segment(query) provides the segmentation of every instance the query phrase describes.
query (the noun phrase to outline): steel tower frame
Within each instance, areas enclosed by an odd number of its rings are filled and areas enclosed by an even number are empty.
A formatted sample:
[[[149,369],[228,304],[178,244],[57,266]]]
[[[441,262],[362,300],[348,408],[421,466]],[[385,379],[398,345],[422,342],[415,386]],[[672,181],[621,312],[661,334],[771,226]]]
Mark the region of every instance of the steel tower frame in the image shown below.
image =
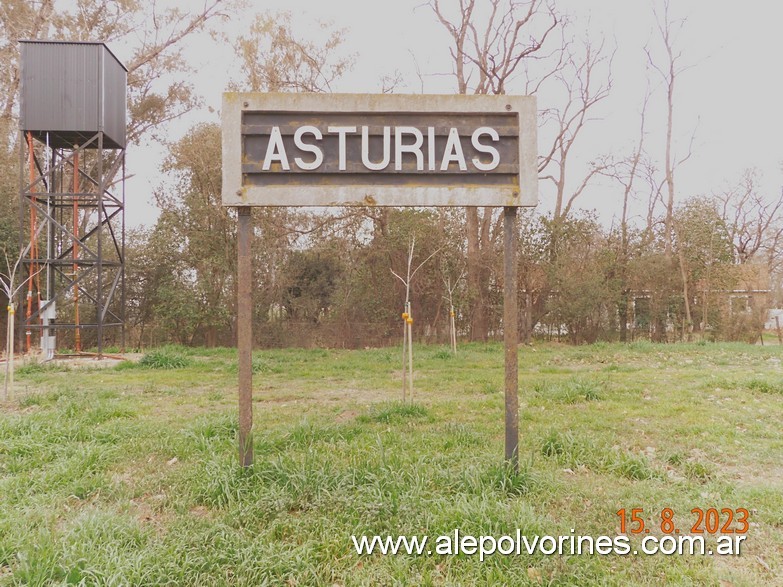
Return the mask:
[[[74,350],[79,353],[94,341],[99,356],[103,355],[107,329],[120,329],[120,347],[125,348],[125,178],[125,148],[106,148],[103,131],[87,136],[80,145],[65,148],[51,145],[49,132],[21,131],[19,154],[20,183],[19,232],[23,274],[28,283],[20,294],[18,339],[27,353],[32,349],[34,333],[38,333],[39,341],[48,343],[42,338],[63,331],[72,331]],[[55,306],[57,316],[67,318],[62,323],[52,319]]]

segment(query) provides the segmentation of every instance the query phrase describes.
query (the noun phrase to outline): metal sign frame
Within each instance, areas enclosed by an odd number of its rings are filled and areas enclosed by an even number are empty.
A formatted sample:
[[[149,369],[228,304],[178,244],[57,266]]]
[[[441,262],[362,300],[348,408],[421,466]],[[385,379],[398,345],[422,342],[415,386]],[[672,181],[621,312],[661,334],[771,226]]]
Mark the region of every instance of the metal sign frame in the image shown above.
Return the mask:
[[[246,467],[253,465],[252,344],[252,206],[491,206],[504,208],[505,461],[514,471],[518,471],[519,423],[518,390],[517,207],[537,205],[537,147],[536,98],[523,96],[296,94],[224,93],[222,119],[222,204],[237,208],[238,269],[237,282],[238,301],[237,324],[239,429],[238,436],[240,465]],[[323,136],[321,115],[358,118],[350,127],[355,134],[365,114],[362,140],[369,142],[368,119],[374,119],[374,133],[383,132],[383,165],[388,165],[390,123],[398,116],[407,116],[405,128],[410,129],[411,116],[432,116],[427,123],[429,162],[425,173],[423,151],[416,159],[415,169],[404,168],[400,136],[396,134],[395,172],[406,177],[402,181],[383,167],[376,173],[367,172],[366,163],[349,185],[340,185],[340,171],[348,171],[346,125],[338,132],[339,164],[336,173],[332,165],[328,182],[312,161],[293,174],[280,146],[284,145],[282,131],[262,119],[269,114],[282,115],[287,132],[296,136],[292,122],[306,123],[313,137]],[[516,117],[516,135],[506,125],[503,132],[518,142],[516,167],[504,169],[504,181],[485,179],[492,174],[474,172],[469,180],[450,167],[449,149],[462,140],[459,132],[448,126],[449,116],[467,120],[466,115]],[[436,132],[440,133],[444,160],[449,159],[437,170],[432,163]],[[263,185],[254,184],[248,177],[261,172],[267,175],[287,175],[281,183],[280,177]],[[245,146],[245,137],[268,136],[266,149]],[[436,185],[421,179],[431,173],[441,175]],[[242,124],[245,114],[258,114],[254,123]],[[361,145],[364,163],[370,146]],[[470,142],[479,153],[488,153],[476,146],[475,135]],[[481,167],[479,158],[471,160],[477,169]],[[259,170],[258,154],[265,153]]]
[[[224,206],[341,206],[360,205],[385,206],[536,206],[537,199],[536,100],[531,96],[410,95],[231,93],[223,93],[222,120],[223,179],[222,200]],[[449,173],[431,167],[409,173],[392,165],[381,171],[365,171],[357,176],[351,173],[351,164],[360,165],[359,161],[348,161],[348,169],[329,173],[330,184],[322,181],[325,175],[317,170],[296,173],[283,171],[277,166],[255,174],[268,176],[287,174],[292,181],[283,185],[253,185],[248,180],[253,162],[244,151],[246,137],[268,132],[268,125],[243,124],[244,117],[254,113],[277,113],[303,125],[308,115],[336,116],[353,124],[355,139],[369,117],[378,133],[378,120],[395,128],[395,122],[409,125],[412,118],[427,121],[433,133],[437,131],[442,145],[450,123],[468,125],[471,118],[516,121],[502,130],[498,143],[507,137],[518,142],[512,182],[490,184],[489,179],[498,173],[472,169],[461,172],[452,165]],[[450,178],[447,184],[433,185],[423,181],[435,177]],[[328,125],[321,122],[319,132],[326,139]],[[361,183],[347,184],[351,174]],[[346,138],[343,134],[339,139],[344,150]],[[508,171],[503,177],[512,177]]]

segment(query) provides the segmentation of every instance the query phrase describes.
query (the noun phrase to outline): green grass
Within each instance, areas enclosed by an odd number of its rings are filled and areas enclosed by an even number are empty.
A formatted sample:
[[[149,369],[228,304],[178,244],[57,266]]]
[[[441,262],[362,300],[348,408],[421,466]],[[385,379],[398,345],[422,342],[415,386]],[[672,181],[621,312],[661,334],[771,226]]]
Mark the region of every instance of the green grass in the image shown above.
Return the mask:
[[[165,347],[146,353],[139,362],[139,366],[151,369],[176,369],[186,367],[191,364],[191,360],[175,348],[171,347]]]
[[[405,403],[391,403],[389,404],[381,404],[374,406],[368,413],[357,418],[357,421],[364,423],[374,422],[387,424],[392,423],[400,423],[406,420],[427,418],[429,414],[427,409],[421,405]]]
[[[357,351],[286,349],[253,353],[256,464],[245,471],[237,466],[236,359],[235,350],[170,347],[149,351],[139,363],[125,362],[110,370],[30,364],[17,371],[15,402],[0,406],[0,585],[662,585],[775,585],[783,570],[783,442],[781,435],[783,380],[778,347],[734,344],[604,344],[571,348],[553,344],[520,349],[520,466],[516,472],[503,465],[504,410],[502,345],[462,344],[456,356],[443,347],[416,345],[414,402],[402,403],[401,348]],[[694,508],[749,508],[752,522],[742,556],[488,556],[359,556],[353,551],[350,535],[385,535],[506,534],[615,536],[619,531],[618,509],[644,508],[645,522],[659,534],[660,511],[669,506],[687,534]]]
[[[779,380],[774,382],[753,378],[747,385],[749,389],[761,392],[762,393],[783,395],[783,381]]]

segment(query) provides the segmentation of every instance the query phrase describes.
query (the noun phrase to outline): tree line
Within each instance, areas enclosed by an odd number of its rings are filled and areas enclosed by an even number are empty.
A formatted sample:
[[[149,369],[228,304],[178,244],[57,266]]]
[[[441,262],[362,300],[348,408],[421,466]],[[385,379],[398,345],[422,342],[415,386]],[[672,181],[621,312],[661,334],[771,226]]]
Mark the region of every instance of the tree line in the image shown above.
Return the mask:
[[[430,0],[428,18],[448,34],[456,94],[541,94],[539,177],[548,212],[524,211],[519,227],[520,327],[525,338],[546,337],[577,343],[605,340],[753,339],[759,335],[767,307],[781,302],[781,198],[760,192],[757,171],[748,170],[722,193],[702,195],[680,193],[677,172],[690,158],[691,146],[676,144],[677,83],[690,67],[677,43],[686,21],[673,18],[668,1],[654,6],[656,33],[645,48],[649,85],[640,92],[640,114],[635,145],[626,153],[593,153],[584,129],[598,125],[603,103],[611,93],[613,48],[603,39],[588,38],[550,2],[494,0],[487,2]],[[282,207],[254,209],[254,300],[257,344],[268,346],[301,345],[374,346],[399,341],[406,291],[394,274],[404,274],[413,242],[414,265],[426,260],[409,285],[415,338],[447,342],[451,302],[460,338],[481,341],[502,335],[502,222],[499,210],[490,208],[440,209],[351,208],[324,210]],[[237,4],[213,0],[196,12],[164,11],[146,3],[85,0],[70,4],[44,0],[37,3],[9,1],[3,5],[0,56],[7,74],[0,82],[2,102],[0,239],[8,252],[17,247],[18,170],[16,166],[18,63],[17,38],[64,38],[133,44],[129,68],[129,137],[133,148],[155,139],[168,122],[198,105],[197,89],[190,86],[182,46],[193,34],[211,31],[213,40],[231,45],[244,72],[230,83],[234,90],[328,92],[358,58],[345,50],[349,32],[327,25],[320,39],[302,37],[290,14],[259,13],[237,36],[229,37],[222,19],[237,19]],[[155,199],[161,213],[153,226],[129,232],[126,264],[129,343],[134,347],[166,343],[230,345],[235,337],[236,212],[221,206],[220,128],[217,120],[193,125],[180,140],[168,144]],[[648,106],[657,101],[666,113],[666,140],[662,146],[649,145]],[[617,212],[610,226],[579,204],[590,189]],[[401,79],[385,75],[381,91],[395,91]]]
[[[465,340],[485,340],[502,336],[503,279],[500,211],[492,211],[481,263],[489,288],[479,296],[467,278],[466,212],[460,209],[349,208],[324,213],[284,208],[254,209],[254,300],[257,343],[268,346],[304,345],[373,346],[399,342],[406,291],[394,273],[404,276],[412,242],[414,267],[423,263],[409,285],[415,338],[444,344],[449,339],[450,283],[458,335]],[[754,340],[759,334],[769,301],[756,291],[779,266],[779,256],[763,239],[755,253],[743,260],[744,246],[759,227],[737,222],[735,206],[753,195],[735,190],[720,197],[693,197],[676,206],[672,216],[674,257],[683,256],[690,291],[692,324],[686,321],[679,270],[666,250],[664,217],[653,215],[651,225],[602,226],[594,212],[576,211],[563,219],[524,210],[519,224],[520,328],[526,340],[541,336],[575,343],[642,339],[673,341],[697,336],[720,340]],[[133,233],[129,258],[133,305],[130,321],[138,343],[231,344],[235,331],[235,211],[220,206],[219,182],[207,190],[198,177],[219,177],[219,151],[206,158],[190,150],[219,149],[220,127],[204,124],[184,138],[170,164],[182,183],[152,229]],[[212,161],[212,172],[191,167],[196,161]],[[480,329],[473,314],[481,303]]]

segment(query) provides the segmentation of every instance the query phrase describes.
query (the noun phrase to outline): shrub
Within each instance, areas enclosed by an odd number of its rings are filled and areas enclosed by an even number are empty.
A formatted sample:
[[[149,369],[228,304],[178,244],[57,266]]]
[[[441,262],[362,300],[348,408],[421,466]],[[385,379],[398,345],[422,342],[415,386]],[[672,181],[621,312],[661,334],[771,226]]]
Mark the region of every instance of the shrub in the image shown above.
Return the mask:
[[[434,353],[433,356],[434,359],[447,360],[454,358],[454,355],[451,350],[447,349],[440,349]]]
[[[147,353],[142,358],[139,364],[145,368],[154,369],[174,369],[186,367],[191,364],[191,360],[183,355],[174,350],[165,347]]]
[[[757,391],[762,393],[783,395],[783,383],[773,383],[763,380],[757,379],[753,379],[746,385],[750,390]]]

